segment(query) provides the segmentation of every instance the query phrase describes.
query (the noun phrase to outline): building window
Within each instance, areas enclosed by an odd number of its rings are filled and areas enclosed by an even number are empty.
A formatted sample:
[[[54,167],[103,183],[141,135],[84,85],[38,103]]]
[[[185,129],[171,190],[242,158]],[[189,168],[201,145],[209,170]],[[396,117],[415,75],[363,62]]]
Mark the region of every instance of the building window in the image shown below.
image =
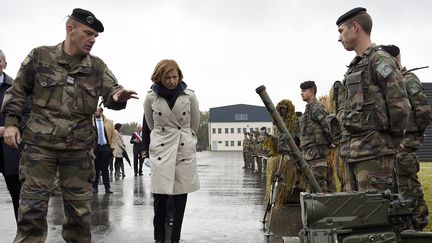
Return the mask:
[[[241,128],[237,128],[237,133],[241,133]]]
[[[238,121],[247,121],[248,119],[248,114],[235,114],[235,120]]]
[[[231,141],[231,146],[234,147],[234,141]]]
[[[229,145],[229,141],[225,141],[225,146],[228,147]]]
[[[267,128],[267,133],[271,134],[271,128]]]
[[[216,128],[212,128],[212,133],[215,134],[216,132]]]
[[[218,128],[218,134],[221,134],[222,133],[222,129],[220,128]]]
[[[243,133],[246,133],[247,132],[247,128],[243,128]]]
[[[254,131],[253,128],[249,128],[250,132],[253,132]]]
[[[230,130],[232,135],[233,133],[234,135],[234,128],[232,128]]]
[[[227,128],[225,128],[225,134],[228,134],[229,133],[229,129]]]
[[[238,142],[237,140],[237,146],[242,146],[240,139]]]
[[[223,141],[218,141],[219,144],[223,143],[221,142]]]

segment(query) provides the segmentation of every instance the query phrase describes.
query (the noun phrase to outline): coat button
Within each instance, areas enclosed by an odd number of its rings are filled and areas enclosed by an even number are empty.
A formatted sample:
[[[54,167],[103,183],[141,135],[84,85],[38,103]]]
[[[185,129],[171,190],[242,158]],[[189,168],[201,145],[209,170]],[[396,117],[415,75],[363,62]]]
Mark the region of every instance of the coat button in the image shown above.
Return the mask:
[[[162,143],[161,146],[164,146],[164,143]]]
[[[166,128],[162,127],[162,131],[165,131],[165,129]]]
[[[184,146],[184,143],[181,143],[181,146]]]
[[[185,159],[180,160],[183,161],[185,161]]]
[[[180,131],[181,127],[180,126],[177,127]]]
[[[186,115],[186,112],[183,112],[183,115]]]
[[[162,113],[160,112],[158,112],[158,115],[162,115]]]
[[[161,157],[158,157],[158,160],[161,160]]]

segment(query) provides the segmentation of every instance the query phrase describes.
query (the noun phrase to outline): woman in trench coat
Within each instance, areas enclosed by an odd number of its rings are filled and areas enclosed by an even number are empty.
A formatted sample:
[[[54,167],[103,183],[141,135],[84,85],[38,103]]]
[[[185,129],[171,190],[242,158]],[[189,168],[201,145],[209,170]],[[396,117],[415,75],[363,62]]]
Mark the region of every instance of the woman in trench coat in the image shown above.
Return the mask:
[[[172,197],[174,204],[174,219],[171,236],[171,242],[179,242],[182,222],[188,194],[199,189],[199,180],[197,172],[196,157],[197,132],[199,125],[199,106],[194,91],[188,89],[178,64],[173,60],[162,60],[156,66],[151,78],[154,83],[147,95],[144,104],[145,120],[150,131],[149,156],[151,160],[151,190],[154,200],[154,237],[157,242],[165,242],[165,223],[167,215],[167,203],[168,197]]]

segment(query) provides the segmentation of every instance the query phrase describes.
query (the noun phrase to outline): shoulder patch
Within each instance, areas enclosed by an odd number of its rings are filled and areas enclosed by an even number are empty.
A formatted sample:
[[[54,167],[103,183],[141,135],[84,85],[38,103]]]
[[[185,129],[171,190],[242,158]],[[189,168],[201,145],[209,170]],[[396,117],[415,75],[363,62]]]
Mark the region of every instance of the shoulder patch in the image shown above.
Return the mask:
[[[382,62],[377,66],[376,71],[381,77],[386,78],[393,72],[393,69],[391,65],[385,62]]]
[[[24,60],[21,65],[23,66],[27,66],[32,60],[32,57],[28,55]]]

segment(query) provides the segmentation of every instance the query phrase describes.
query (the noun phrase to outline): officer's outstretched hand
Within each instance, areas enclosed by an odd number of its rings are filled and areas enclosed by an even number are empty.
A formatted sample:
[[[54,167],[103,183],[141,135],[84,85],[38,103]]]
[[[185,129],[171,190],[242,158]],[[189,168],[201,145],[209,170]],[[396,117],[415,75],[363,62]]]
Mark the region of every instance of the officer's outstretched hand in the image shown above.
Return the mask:
[[[122,102],[126,102],[131,98],[138,99],[137,94],[135,91],[126,89],[122,89],[113,95],[113,100],[117,102],[124,103]]]
[[[278,139],[277,150],[278,148],[278,153],[284,155],[289,154],[290,150],[289,146],[288,145],[288,139],[286,134],[284,133],[280,133]]]
[[[21,143],[21,136],[19,131],[17,127],[13,126],[9,126],[8,128],[7,126],[4,132],[4,141],[5,143],[13,148],[17,149],[19,144]]]

